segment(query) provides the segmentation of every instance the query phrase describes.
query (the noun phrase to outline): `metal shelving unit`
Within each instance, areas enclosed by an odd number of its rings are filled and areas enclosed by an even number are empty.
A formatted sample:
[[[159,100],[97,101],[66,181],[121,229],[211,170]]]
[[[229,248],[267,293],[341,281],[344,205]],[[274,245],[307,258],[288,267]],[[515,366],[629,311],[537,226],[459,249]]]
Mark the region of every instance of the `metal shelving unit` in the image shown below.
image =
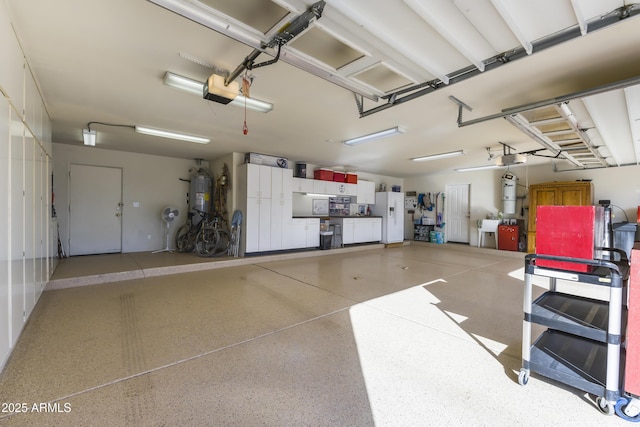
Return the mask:
[[[414,241],[421,241],[430,242],[430,232],[435,230],[435,225],[430,225],[414,224]]]
[[[623,393],[623,380],[625,353],[623,346],[624,338],[622,332],[626,330],[627,308],[624,299],[629,276],[629,263],[623,251],[607,250],[613,254],[618,254],[619,261],[601,260],[587,260],[575,258],[530,254],[525,257],[524,319],[523,324],[522,367],[517,381],[522,385],[527,384],[531,371],[597,396],[597,404],[600,410],[607,414],[613,414],[616,403]],[[558,292],[556,285],[557,279],[609,287],[609,301],[604,301]],[[541,276],[549,279],[549,290],[533,301],[532,294],[532,276]],[[548,261],[576,263],[588,271],[571,271],[548,267]],[[531,329],[532,324],[539,324],[548,327],[532,344]],[[537,265],[540,260],[546,261],[545,267]]]

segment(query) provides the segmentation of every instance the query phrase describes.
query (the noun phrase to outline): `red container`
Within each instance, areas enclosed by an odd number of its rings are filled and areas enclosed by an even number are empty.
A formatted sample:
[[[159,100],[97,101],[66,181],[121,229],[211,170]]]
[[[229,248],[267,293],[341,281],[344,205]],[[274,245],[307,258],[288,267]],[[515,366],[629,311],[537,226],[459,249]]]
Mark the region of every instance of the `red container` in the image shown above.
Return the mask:
[[[551,255],[592,260],[601,257],[601,250],[597,249],[604,246],[604,209],[600,206],[538,206],[536,218],[536,254]],[[538,260],[537,265],[560,269],[584,272],[588,272],[591,266],[568,262]]]
[[[329,181],[333,181],[334,172],[332,170],[326,169],[315,169],[314,172],[314,179],[321,180]]]
[[[519,235],[519,225],[498,225],[498,248],[501,250],[518,251]]]
[[[346,176],[346,183],[357,184],[358,179],[356,174],[351,174],[347,173]]]
[[[334,172],[333,175],[333,181],[336,182],[346,182],[346,174],[344,173],[338,172]]]
[[[635,395],[640,395],[640,243],[636,242],[631,253],[631,264],[628,295],[628,310],[626,348],[626,356],[624,386],[625,392]]]

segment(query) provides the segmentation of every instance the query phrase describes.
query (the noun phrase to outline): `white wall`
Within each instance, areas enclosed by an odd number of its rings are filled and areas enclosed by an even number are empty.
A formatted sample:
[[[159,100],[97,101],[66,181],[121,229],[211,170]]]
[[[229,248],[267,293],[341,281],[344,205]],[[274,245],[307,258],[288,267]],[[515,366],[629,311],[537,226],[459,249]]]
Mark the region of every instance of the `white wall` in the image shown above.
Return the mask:
[[[186,221],[189,184],[179,179],[190,179],[189,169],[197,165],[196,161],[102,149],[96,147],[74,146],[66,144],[53,144],[54,162],[54,180],[55,202],[63,244],[68,248],[69,226],[68,206],[69,200],[69,192],[68,180],[70,165],[76,164],[122,168],[122,200],[123,204],[122,217],[122,253],[150,251],[161,249],[165,247],[166,224],[161,220],[160,213],[167,206],[177,207],[180,213],[175,225],[171,227],[171,244],[173,248],[173,236],[178,225]],[[202,166],[208,166],[205,161]],[[133,207],[135,202],[139,207]]]
[[[529,168],[530,184],[555,181],[570,181],[586,179],[592,180],[594,187],[594,204],[598,204],[598,200],[610,200],[613,207],[612,213],[614,216],[613,223],[627,220],[633,223],[637,222],[637,211],[640,204],[640,165],[581,171],[554,172],[549,165]]]
[[[24,56],[10,22],[9,12],[4,2],[0,2],[0,370],[3,368],[48,280],[53,268],[54,243],[52,237],[52,223],[50,205],[51,124],[36,81]]]
[[[640,204],[640,166],[632,166],[601,169],[554,172],[551,163],[545,165],[512,167],[511,172],[518,177],[517,196],[526,196],[528,185],[546,182],[559,181],[592,180],[594,187],[594,204],[603,199],[609,199],[615,207],[613,208],[614,222],[624,221],[627,217],[634,224],[637,220],[637,209]],[[455,172],[443,175],[405,178],[405,191],[432,192],[444,191],[447,184],[470,184],[470,245],[477,245],[477,235],[476,220],[485,218],[488,213],[496,215],[502,209],[502,196],[501,177],[505,173],[504,169],[491,170],[461,173]],[[518,199],[516,206],[516,214],[506,216],[511,218],[528,219],[528,198],[524,198],[524,217],[520,215],[523,199]]]

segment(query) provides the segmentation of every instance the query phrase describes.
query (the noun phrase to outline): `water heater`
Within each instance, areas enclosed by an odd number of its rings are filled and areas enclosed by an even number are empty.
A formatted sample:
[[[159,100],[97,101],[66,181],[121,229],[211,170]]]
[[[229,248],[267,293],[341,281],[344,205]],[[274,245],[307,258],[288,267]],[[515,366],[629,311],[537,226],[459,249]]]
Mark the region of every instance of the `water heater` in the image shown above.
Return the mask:
[[[502,177],[502,189],[503,211],[504,214],[516,214],[516,197],[517,177],[508,170]]]
[[[207,169],[201,167],[193,171],[193,174],[190,179],[190,186],[189,199],[190,211],[193,212],[192,223],[196,224],[202,219],[201,215],[198,211],[209,213],[211,208],[211,201],[212,179]]]

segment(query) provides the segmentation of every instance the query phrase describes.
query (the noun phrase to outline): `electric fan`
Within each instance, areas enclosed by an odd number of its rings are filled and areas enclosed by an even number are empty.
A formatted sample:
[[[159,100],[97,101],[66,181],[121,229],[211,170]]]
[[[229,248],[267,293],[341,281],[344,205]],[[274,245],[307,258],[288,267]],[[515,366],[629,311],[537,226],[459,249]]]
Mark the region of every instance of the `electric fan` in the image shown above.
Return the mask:
[[[166,245],[164,249],[158,250],[151,253],[168,252],[174,253],[173,252],[169,245],[170,237],[170,229],[171,225],[179,214],[178,210],[170,207],[166,207],[161,213],[161,218],[166,224],[167,229],[166,232]]]

